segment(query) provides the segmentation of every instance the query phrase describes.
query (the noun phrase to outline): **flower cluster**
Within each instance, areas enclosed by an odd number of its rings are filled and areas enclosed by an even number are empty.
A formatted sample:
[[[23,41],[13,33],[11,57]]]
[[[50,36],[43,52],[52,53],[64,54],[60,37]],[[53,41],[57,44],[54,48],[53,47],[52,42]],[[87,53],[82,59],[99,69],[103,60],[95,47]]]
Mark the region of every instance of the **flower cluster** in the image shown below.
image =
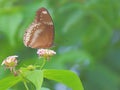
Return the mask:
[[[16,67],[18,63],[17,58],[19,56],[14,55],[12,56],[7,57],[5,60],[4,59],[1,65],[4,65],[6,69],[10,69],[11,73],[12,71],[16,77],[17,74],[18,76],[19,70],[15,70],[15,66]],[[38,49],[37,54],[41,57],[45,58],[44,61],[49,60],[51,56],[55,55],[57,53],[55,51],[47,49]],[[27,68],[27,69],[32,70],[33,70],[37,67],[35,67],[31,65],[30,64]],[[43,67],[45,63],[45,62],[40,66]]]
[[[56,54],[56,52],[52,50],[46,49],[38,49],[37,54],[41,57],[48,59],[47,60],[52,56]]]
[[[10,56],[5,59],[2,63],[1,65],[5,65],[5,66],[8,70],[9,68],[11,72],[14,71],[14,70],[17,65],[17,63],[18,63],[16,58],[19,56],[13,55],[15,56]]]

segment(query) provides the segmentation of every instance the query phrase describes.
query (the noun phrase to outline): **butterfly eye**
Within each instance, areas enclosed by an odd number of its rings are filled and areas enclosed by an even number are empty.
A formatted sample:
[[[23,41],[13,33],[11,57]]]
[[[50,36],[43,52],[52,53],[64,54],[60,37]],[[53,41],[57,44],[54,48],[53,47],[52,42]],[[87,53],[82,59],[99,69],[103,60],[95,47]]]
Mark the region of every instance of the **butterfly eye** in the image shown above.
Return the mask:
[[[44,48],[48,48],[52,47],[54,39],[54,27],[52,19],[48,11],[46,11],[48,10],[44,8],[40,8],[36,13],[36,16],[34,20],[30,26],[29,26],[24,35],[24,42],[25,46],[33,48],[39,48],[37,49]]]

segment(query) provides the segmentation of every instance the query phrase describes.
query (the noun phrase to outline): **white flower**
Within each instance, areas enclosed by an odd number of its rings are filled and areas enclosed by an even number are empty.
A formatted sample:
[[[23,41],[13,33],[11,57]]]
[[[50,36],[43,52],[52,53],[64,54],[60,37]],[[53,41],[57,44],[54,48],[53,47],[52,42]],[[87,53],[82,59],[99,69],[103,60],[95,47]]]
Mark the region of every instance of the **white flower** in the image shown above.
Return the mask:
[[[41,57],[47,58],[48,59],[52,56],[56,54],[56,52],[52,50],[46,49],[38,49],[37,54]]]
[[[15,59],[19,56],[13,55],[15,56],[10,56],[5,59],[2,63],[1,65],[5,65],[5,67],[10,69],[12,72],[13,69],[13,67],[14,69],[16,65],[17,67],[17,59]]]

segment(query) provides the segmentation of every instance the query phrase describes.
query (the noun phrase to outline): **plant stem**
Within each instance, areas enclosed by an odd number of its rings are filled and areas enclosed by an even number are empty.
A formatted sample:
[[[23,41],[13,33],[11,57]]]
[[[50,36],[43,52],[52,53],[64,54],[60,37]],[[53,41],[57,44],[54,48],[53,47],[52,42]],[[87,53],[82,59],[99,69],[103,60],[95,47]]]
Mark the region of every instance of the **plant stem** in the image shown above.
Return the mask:
[[[43,68],[46,62],[46,59],[44,59],[42,64],[40,68],[41,70]]]
[[[24,80],[24,83],[26,90],[30,90],[29,89],[26,82]]]

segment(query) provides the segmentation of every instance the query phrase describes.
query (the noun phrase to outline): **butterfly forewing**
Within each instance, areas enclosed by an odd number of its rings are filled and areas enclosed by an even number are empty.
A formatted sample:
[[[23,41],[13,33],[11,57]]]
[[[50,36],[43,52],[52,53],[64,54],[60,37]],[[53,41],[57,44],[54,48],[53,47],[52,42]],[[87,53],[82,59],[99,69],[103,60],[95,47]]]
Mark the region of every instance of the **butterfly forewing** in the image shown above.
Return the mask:
[[[43,23],[47,25],[53,25],[53,22],[51,17],[48,11],[44,8],[40,8],[36,13],[36,15],[35,22],[38,23]]]
[[[27,46],[33,48],[49,48],[53,45],[54,33],[54,28],[52,19],[50,15],[46,9],[44,8],[40,8],[36,13],[36,17],[34,21],[29,27],[26,31],[26,33],[24,35],[24,42],[25,46]]]

